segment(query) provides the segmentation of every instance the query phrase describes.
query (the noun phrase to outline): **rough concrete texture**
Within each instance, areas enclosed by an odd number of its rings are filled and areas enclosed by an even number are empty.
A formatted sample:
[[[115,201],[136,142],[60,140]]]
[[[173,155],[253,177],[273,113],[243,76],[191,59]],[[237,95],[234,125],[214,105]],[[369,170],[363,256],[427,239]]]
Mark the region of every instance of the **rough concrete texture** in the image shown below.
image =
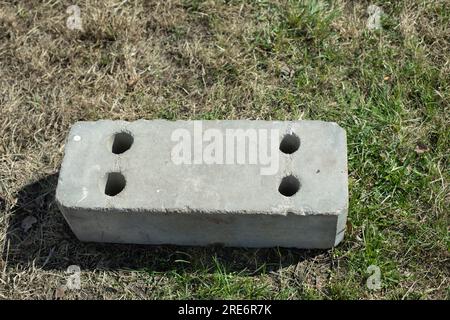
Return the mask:
[[[171,139],[174,130],[184,128],[194,136],[194,121],[139,120],[134,122],[114,121],[78,122],[71,129],[67,141],[56,193],[56,200],[63,214],[76,236],[83,241],[123,243],[193,245],[221,244],[227,246],[250,247],[266,247],[329,248],[339,243],[343,239],[348,207],[347,162],[346,133],[337,124],[319,121],[201,121],[203,131],[210,128],[217,129],[225,135],[226,129],[278,129],[280,134],[276,150],[279,154],[279,169],[272,175],[261,175],[261,164],[175,164],[170,154],[177,143]],[[292,134],[299,138],[300,144],[290,139],[282,147],[285,153],[278,149],[281,141]],[[279,187],[283,180],[286,186]]]

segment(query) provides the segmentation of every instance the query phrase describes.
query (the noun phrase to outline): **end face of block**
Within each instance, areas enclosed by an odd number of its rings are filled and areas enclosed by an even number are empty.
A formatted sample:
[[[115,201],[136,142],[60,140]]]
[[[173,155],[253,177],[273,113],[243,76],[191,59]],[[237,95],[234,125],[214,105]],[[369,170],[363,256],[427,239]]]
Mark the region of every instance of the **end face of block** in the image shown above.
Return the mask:
[[[228,246],[265,247],[329,248],[338,244],[343,239],[348,207],[346,132],[336,124],[319,121],[190,121],[140,120],[134,122],[114,121],[78,122],[72,128],[68,136],[56,194],[57,203],[76,236],[83,241],[153,244],[200,245],[221,244]]]

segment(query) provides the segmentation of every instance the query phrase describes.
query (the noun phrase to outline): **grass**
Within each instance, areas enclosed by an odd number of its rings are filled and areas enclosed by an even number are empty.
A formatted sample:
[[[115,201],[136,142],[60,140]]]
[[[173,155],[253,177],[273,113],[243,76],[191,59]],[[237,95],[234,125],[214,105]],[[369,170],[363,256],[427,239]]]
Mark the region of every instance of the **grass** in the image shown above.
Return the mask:
[[[368,1],[342,1],[78,1],[84,31],[70,30],[66,27],[68,0],[0,2],[0,284],[0,298],[60,298],[64,299],[109,298],[169,298],[340,299],[449,299],[449,135],[450,68],[449,55],[450,13],[447,0],[373,1],[383,9],[382,30],[366,30]],[[309,119],[335,121],[347,130],[348,142],[350,196],[349,219],[345,241],[332,250],[246,249],[137,246],[79,243],[71,232],[55,205],[54,192],[66,134],[76,120],[117,119],[134,120],[139,118],[192,119],[249,119],[286,120]],[[65,271],[72,263],[81,267],[81,290],[62,290],[68,276]],[[366,285],[369,265],[379,266],[381,273],[381,290],[369,290]],[[29,226],[22,224],[30,215],[37,221]]]

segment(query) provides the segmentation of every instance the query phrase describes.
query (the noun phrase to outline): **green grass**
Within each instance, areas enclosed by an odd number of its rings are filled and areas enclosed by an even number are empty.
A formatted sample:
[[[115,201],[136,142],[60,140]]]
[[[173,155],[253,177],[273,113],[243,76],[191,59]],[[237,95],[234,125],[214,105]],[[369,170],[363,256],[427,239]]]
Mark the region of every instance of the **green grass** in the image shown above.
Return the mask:
[[[446,1],[374,1],[383,8],[382,30],[370,31],[365,27],[367,2],[311,1],[177,1],[145,4],[80,1],[84,31],[69,31],[65,26],[67,3],[19,2],[15,5],[0,5],[0,143],[0,234],[2,253],[0,261],[0,298],[52,298],[55,290],[66,282],[65,270],[69,264],[79,264],[82,270],[82,290],[66,292],[64,298],[333,299],[449,299],[449,247],[448,218],[450,64],[449,57],[450,12]],[[247,249],[121,246],[79,243],[74,237],[55,206],[53,196],[65,136],[74,121],[101,118],[134,120],[139,118],[192,119],[245,119],[288,120],[306,119],[334,121],[347,130],[348,147],[350,206],[345,241],[332,250]],[[370,291],[366,285],[369,265],[379,266],[381,273],[381,291]],[[28,215],[36,216],[38,221],[28,233],[20,229],[20,222]]]

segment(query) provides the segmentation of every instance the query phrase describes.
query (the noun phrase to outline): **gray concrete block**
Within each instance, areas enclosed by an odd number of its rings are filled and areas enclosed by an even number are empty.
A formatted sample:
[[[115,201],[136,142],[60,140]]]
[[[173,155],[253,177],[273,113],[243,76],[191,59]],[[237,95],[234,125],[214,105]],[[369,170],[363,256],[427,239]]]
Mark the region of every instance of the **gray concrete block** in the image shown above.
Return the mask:
[[[140,120],[135,122],[113,121],[81,122],[74,124],[68,136],[56,193],[56,199],[60,209],[75,235],[82,241],[153,244],[202,245],[217,244],[242,247],[266,247],[329,248],[338,244],[343,239],[348,207],[347,156],[345,131],[336,124],[319,121],[190,121]]]

